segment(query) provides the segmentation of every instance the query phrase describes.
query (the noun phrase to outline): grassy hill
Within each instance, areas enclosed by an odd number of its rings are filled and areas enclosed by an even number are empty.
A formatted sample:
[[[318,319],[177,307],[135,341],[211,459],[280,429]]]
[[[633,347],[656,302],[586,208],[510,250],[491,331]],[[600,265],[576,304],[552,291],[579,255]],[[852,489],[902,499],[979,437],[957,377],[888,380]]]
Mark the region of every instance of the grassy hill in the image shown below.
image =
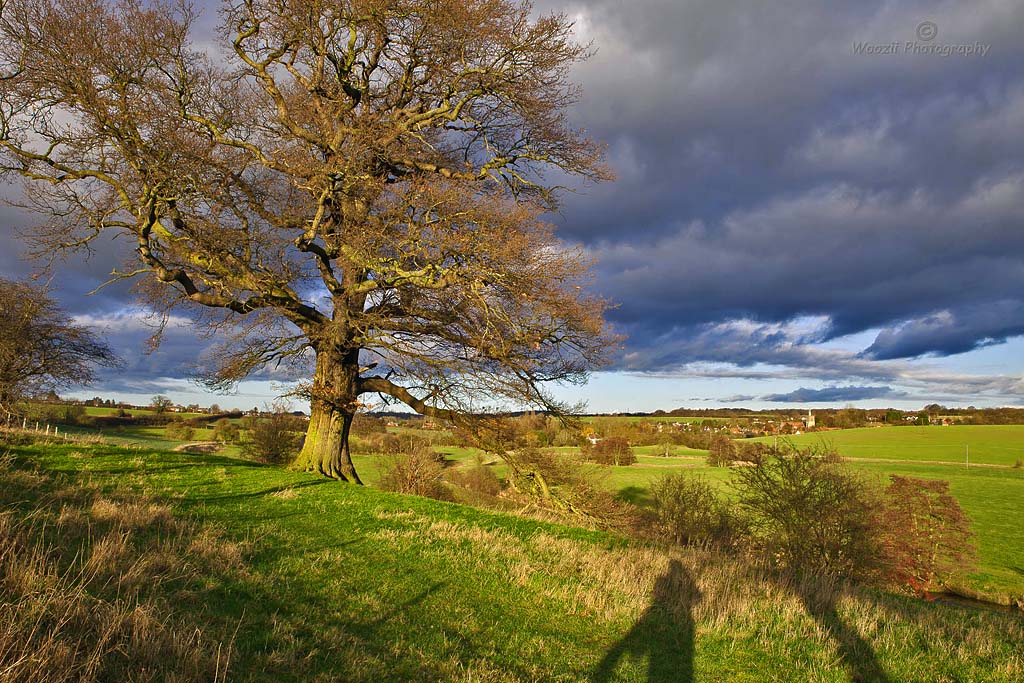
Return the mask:
[[[711,554],[637,545],[616,536],[331,482],[234,458],[71,444],[13,447],[0,466],[0,542],[0,561],[0,680],[57,680],[62,666],[76,666],[78,680],[179,680],[302,681],[454,680],[459,681],[1017,681],[1024,675],[1024,622],[1017,616],[916,600],[819,581],[793,582]]]

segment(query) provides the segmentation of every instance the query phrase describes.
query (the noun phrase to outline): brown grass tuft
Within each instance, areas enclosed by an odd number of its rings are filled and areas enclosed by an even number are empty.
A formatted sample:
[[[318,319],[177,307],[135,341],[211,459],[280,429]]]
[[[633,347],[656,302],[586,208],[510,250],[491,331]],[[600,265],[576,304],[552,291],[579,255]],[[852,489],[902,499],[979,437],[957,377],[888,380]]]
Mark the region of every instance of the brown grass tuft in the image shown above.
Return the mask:
[[[12,468],[9,458],[0,464],[0,488],[9,507],[0,513],[0,680],[4,683],[62,683],[68,681],[225,681],[231,654],[231,643],[208,637],[196,624],[173,612],[166,602],[167,596],[183,590],[195,575],[197,563],[221,569],[244,566],[242,547],[224,540],[217,530],[176,519],[168,508],[146,500],[101,498],[88,486],[58,482]]]

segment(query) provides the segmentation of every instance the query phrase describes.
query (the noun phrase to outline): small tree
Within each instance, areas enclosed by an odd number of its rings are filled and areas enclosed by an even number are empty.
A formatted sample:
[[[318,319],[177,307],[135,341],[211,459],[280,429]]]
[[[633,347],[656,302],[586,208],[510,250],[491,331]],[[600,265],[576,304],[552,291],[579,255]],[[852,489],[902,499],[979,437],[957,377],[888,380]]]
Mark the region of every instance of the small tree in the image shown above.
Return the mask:
[[[240,429],[236,423],[227,418],[221,418],[214,423],[213,434],[214,440],[223,443],[237,443],[240,435]]]
[[[717,434],[712,437],[709,448],[709,453],[707,459],[708,464],[712,466],[727,466],[736,460],[737,451],[736,446],[732,439],[723,434]]]
[[[174,405],[172,400],[166,396],[162,395],[156,395],[151,400],[151,405],[155,411],[159,414],[165,413],[170,407]]]
[[[44,288],[37,285],[12,281],[0,278],[0,412],[21,413],[20,403],[28,396],[41,394],[72,386],[86,384],[92,380],[97,367],[114,367],[118,362],[114,353],[87,328],[76,324],[63,313]]]
[[[626,466],[636,463],[636,457],[627,440],[620,436],[609,436],[595,443],[589,451],[590,459],[599,464],[607,465]]]
[[[950,493],[948,482],[892,475],[890,484],[885,490],[885,510],[883,516],[883,540],[892,579],[917,591],[927,590],[954,572],[969,570],[975,561],[975,550],[971,542],[970,522],[957,501]]]

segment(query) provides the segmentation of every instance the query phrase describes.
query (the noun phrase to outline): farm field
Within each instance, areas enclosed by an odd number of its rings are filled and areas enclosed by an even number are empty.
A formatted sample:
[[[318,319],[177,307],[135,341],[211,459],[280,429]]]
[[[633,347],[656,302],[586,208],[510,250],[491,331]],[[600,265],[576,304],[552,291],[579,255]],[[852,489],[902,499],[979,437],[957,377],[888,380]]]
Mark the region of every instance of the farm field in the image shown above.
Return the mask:
[[[98,556],[110,581],[89,585],[90,599],[115,602],[124,590],[135,590],[164,625],[202,639],[202,651],[217,654],[206,680],[227,665],[227,679],[242,681],[592,681],[815,681],[882,680],[928,682],[939,680],[1016,681],[1021,676],[1024,623],[1018,617],[910,599],[871,590],[787,582],[727,559],[696,551],[670,551],[632,543],[611,535],[353,486],[227,457],[72,444],[16,447],[0,466],[0,508],[14,524],[62,525],[63,533],[49,537],[67,544],[50,552],[94,566]],[[203,549],[204,556],[188,561],[189,571],[158,576],[158,580],[121,584],[116,571],[157,572],[178,560],[167,553],[177,546]],[[146,536],[148,527],[137,525],[144,513],[185,534],[175,547]],[[110,676],[132,664],[115,648]],[[181,526],[175,519],[190,520],[199,530]],[[149,557],[142,552],[162,552],[155,564]]]
[[[118,408],[98,406],[85,406],[86,414],[90,416],[115,416],[120,412]],[[147,416],[151,416],[160,414],[156,410],[144,408],[136,408],[125,411],[132,415]],[[209,413],[179,412],[173,413],[165,413],[177,418],[206,417]]]
[[[785,437],[796,445],[805,446],[825,440],[835,445],[840,454],[849,458],[894,459],[900,460],[965,462],[969,450],[970,463],[1013,466],[1018,460],[1024,462],[1024,425],[953,425],[949,426],[907,426],[864,428],[810,433]],[[751,440],[770,444],[774,437],[759,437]]]

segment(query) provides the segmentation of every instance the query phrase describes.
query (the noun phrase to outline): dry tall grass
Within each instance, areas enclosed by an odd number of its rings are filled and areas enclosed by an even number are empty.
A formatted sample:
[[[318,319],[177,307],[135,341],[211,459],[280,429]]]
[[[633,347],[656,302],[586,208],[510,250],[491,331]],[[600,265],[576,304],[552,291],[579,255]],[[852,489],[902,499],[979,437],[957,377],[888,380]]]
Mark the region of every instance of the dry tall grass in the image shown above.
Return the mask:
[[[223,571],[244,571],[240,549],[209,527],[178,520],[168,508],[147,500],[108,496],[87,485],[56,482],[41,475],[12,467],[11,459],[0,457],[0,683],[55,683],[69,681],[226,681],[231,654],[231,633],[211,637],[171,609],[169,602],[188,590],[190,579],[217,566]]]

